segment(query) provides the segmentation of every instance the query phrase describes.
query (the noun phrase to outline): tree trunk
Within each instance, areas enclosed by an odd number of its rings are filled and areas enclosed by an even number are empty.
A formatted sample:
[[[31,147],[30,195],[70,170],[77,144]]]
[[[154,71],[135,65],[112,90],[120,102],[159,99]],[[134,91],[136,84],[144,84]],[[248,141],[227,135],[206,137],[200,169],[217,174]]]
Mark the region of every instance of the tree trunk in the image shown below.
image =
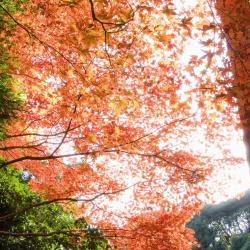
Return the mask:
[[[215,4],[216,9],[219,16],[221,20],[221,24],[220,24],[227,41],[230,60],[233,76],[233,81],[232,94],[237,100],[239,111],[241,121],[243,130],[243,137],[246,147],[248,163],[250,167],[250,0],[217,0]]]

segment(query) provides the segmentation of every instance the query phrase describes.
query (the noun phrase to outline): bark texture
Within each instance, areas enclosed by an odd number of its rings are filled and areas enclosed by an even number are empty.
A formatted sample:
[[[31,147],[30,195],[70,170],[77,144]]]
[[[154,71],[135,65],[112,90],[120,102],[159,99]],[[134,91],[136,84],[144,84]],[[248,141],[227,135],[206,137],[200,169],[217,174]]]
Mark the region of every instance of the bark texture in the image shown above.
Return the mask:
[[[232,95],[237,99],[239,110],[240,117],[243,129],[244,137],[243,137],[246,147],[248,163],[250,167],[250,0],[217,0],[215,4],[216,9],[219,16],[221,20],[221,24],[220,24],[227,41],[233,76],[233,80]]]

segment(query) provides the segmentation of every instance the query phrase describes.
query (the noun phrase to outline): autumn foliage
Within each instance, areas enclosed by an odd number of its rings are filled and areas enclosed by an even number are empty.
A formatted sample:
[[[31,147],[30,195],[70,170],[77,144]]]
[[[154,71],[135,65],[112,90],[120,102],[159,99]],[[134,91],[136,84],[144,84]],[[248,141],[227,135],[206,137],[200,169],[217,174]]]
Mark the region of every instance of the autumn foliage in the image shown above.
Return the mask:
[[[30,0],[19,14],[12,14],[4,4],[0,6],[5,15],[5,19],[11,21],[16,28],[9,40],[13,44],[10,49],[9,72],[17,83],[17,87],[23,94],[23,105],[16,120],[9,127],[5,139],[1,141],[1,154],[6,159],[2,167],[13,165],[32,174],[31,187],[46,199],[64,203],[63,200],[79,201],[74,204],[66,205],[64,209],[73,209],[77,216],[83,216],[91,223],[103,229],[112,244],[120,249],[190,249],[195,242],[193,232],[184,226],[200,208],[201,203],[209,197],[214,190],[207,180],[228,165],[237,166],[244,161],[233,154],[229,146],[233,136],[237,136],[237,129],[241,127],[237,111],[237,101],[230,90],[236,86],[229,81],[232,74],[228,61],[223,29],[212,1],[199,1],[195,4],[182,5],[177,1],[145,0],[136,1],[64,0]],[[8,31],[2,30],[1,37],[6,36]]]

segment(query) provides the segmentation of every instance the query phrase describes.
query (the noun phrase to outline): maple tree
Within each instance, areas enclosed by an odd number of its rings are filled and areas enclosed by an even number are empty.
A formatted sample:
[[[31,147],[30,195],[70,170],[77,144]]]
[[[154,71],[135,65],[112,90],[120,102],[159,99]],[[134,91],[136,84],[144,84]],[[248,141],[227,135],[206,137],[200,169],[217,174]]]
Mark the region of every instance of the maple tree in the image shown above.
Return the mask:
[[[192,231],[184,227],[187,221],[198,211],[203,198],[201,194],[209,195],[209,187],[205,181],[222,166],[239,164],[243,161],[234,156],[228,148],[228,141],[238,125],[236,105],[231,91],[238,83],[232,85],[230,78],[231,67],[227,68],[220,60],[226,55],[220,31],[227,22],[222,19],[222,25],[215,22],[215,16],[210,8],[214,8],[213,3],[201,0],[194,6],[179,8],[177,2],[155,0],[125,1],[33,0],[25,4],[23,12],[13,14],[5,3],[0,5],[5,21],[11,22],[17,27],[9,39],[13,46],[9,47],[8,73],[12,75],[23,94],[23,108],[18,114],[18,119],[9,126],[7,135],[1,142],[2,168],[11,165],[29,171],[33,176],[30,186],[50,202],[78,202],[79,206],[70,207],[77,215],[86,217],[88,221],[112,232],[115,239],[110,240],[122,248],[126,242],[126,249],[181,249],[191,249],[194,239]],[[190,53],[186,63],[182,56],[187,53],[186,48],[197,40],[203,49],[200,55]],[[245,94],[237,96],[240,109],[247,99]],[[9,29],[3,29],[0,36],[5,38]],[[124,209],[117,208],[120,201],[124,202]],[[242,83],[247,79],[246,73],[242,73]],[[221,9],[219,0],[216,8]],[[242,35],[242,42],[247,37]],[[215,154],[211,148],[216,148]]]

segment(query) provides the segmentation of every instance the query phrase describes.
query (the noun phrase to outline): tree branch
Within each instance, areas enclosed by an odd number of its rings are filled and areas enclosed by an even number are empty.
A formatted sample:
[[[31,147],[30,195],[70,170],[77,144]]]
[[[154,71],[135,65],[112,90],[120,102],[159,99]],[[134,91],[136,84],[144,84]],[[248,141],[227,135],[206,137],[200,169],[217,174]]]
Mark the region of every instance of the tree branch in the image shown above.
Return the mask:
[[[39,43],[48,48],[52,50],[62,57],[63,59],[69,63],[77,74],[83,78],[83,76],[75,67],[74,63],[73,63],[63,54],[57,49],[51,45],[42,40],[35,34],[24,25],[15,19],[11,13],[0,4],[0,7],[13,21],[20,27],[31,37],[35,38]],[[86,69],[84,69],[84,70],[86,74]]]
[[[113,195],[123,192],[127,190],[140,184],[142,184],[154,181],[166,180],[162,178],[160,179],[150,180],[144,181],[140,181],[126,187],[112,191],[108,191],[102,192],[96,195],[91,198],[87,199],[82,199],[66,197],[64,198],[57,198],[50,200],[45,201],[33,204],[30,205],[18,211],[5,215],[0,217],[0,221],[3,221],[20,215],[32,209],[47,205],[54,203],[58,203],[66,201],[75,202],[80,202],[87,203],[92,202],[98,198],[102,196]]]

